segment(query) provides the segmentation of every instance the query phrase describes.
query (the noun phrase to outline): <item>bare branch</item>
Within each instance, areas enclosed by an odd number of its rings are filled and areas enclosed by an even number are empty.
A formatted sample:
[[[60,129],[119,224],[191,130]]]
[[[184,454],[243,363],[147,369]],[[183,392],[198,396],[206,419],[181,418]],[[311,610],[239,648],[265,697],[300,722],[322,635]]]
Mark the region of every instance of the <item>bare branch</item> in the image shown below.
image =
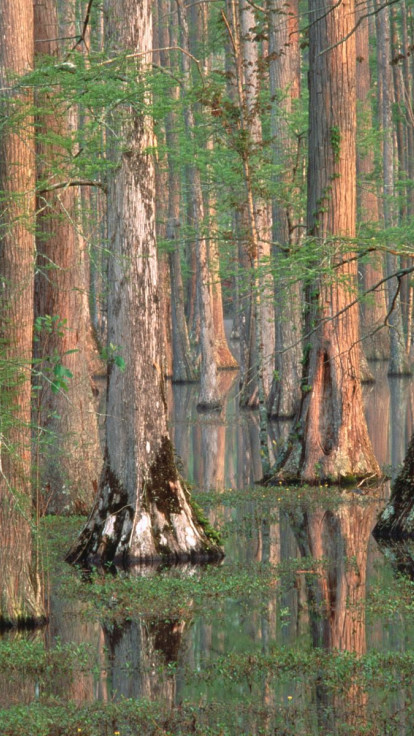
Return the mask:
[[[77,186],[81,186],[96,187],[102,189],[105,193],[107,190],[106,186],[102,182],[91,180],[68,180],[70,181],[60,182],[45,188],[39,191],[38,194],[42,195],[50,192],[65,188]]]
[[[91,8],[94,0],[89,0],[84,21],[81,35],[80,36],[71,50],[74,51],[77,47],[79,45],[83,42],[86,48],[86,43],[85,39],[87,28],[89,23]]]
[[[44,43],[60,41],[67,40],[73,40],[79,37],[77,36],[69,35],[71,36],[65,36],[53,38],[41,39],[34,39],[34,43]]]
[[[200,61],[192,54],[188,51],[184,49],[180,46],[166,46],[168,47],[153,48],[147,51],[142,52],[138,52],[131,54],[127,54],[124,58],[128,59],[139,58],[143,56],[149,55],[155,52],[177,50],[184,54],[193,60],[197,67],[201,77],[203,80],[203,74],[202,74]],[[117,61],[119,57],[117,57],[101,62],[98,66],[108,65]]]
[[[236,54],[237,50],[237,49],[234,37],[228,20],[223,10],[221,10],[221,14],[227,29],[232,45],[234,53]]]
[[[366,13],[360,17],[351,31],[347,34],[339,41],[320,52],[320,55],[322,55],[346,42],[356,31],[360,24],[367,18],[371,16],[376,15],[384,9],[397,3],[400,0],[387,0],[387,2],[371,11]],[[332,12],[336,6],[335,6],[328,12]],[[314,23],[320,21],[319,17]],[[339,4],[343,0],[339,0]]]
[[[318,321],[317,325],[302,336],[295,342],[278,352],[282,354],[295,347],[316,333],[320,326],[322,324],[333,321],[344,314],[350,309],[359,303],[361,298],[375,291],[384,284],[394,278],[398,278],[398,286],[390,307],[384,321],[384,324],[376,328],[372,335],[384,326],[387,326],[389,317],[395,305],[396,297],[399,292],[402,278],[407,275],[414,272],[414,264],[413,266],[401,269],[383,278],[371,287],[367,289],[360,295],[350,302],[344,307],[333,315],[324,318]]]

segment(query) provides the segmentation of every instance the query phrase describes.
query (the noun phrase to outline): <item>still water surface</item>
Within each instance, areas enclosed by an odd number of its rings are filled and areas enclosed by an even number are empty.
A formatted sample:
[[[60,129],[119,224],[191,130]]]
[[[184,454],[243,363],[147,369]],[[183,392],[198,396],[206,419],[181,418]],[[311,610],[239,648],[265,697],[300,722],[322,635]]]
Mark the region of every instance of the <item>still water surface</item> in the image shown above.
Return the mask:
[[[197,414],[197,387],[169,386],[172,436],[186,476],[203,506],[209,505],[210,521],[222,528],[227,557],[216,571],[217,592],[210,592],[205,604],[184,594],[172,618],[134,615],[127,621],[82,617],[82,604],[52,586],[49,596],[50,624],[39,634],[49,647],[75,646],[87,642],[94,652],[94,669],[71,678],[56,675],[54,696],[82,703],[146,697],[176,708],[191,703],[195,714],[187,732],[234,734],[414,734],[414,705],[412,687],[414,652],[414,596],[410,577],[396,578],[397,551],[381,550],[371,535],[379,509],[383,507],[387,489],[381,487],[372,499],[361,495],[356,488],[348,492],[346,503],[329,502],[329,492],[323,488],[307,492],[282,488],[261,493],[257,482],[261,477],[258,418],[254,412],[238,409],[236,375],[224,372],[221,379],[228,396],[221,414]],[[402,461],[414,426],[414,383],[406,378],[387,378],[385,364],[373,364],[377,382],[364,388],[366,414],[374,449],[381,465],[396,470]],[[31,676],[8,687],[7,677],[0,677],[0,708],[43,699],[42,684]],[[274,423],[270,441],[275,452],[288,431],[288,423]],[[208,573],[188,569],[173,575],[202,576]],[[225,583],[231,577],[240,581],[229,590]],[[324,505],[314,502],[318,494],[328,502]]]

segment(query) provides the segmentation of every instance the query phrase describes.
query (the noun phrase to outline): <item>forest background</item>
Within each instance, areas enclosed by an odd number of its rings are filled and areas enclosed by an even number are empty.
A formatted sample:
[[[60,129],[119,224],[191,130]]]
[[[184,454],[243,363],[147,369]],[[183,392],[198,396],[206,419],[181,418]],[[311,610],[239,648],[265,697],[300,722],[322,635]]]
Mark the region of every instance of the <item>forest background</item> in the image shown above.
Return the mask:
[[[200,380],[199,410],[218,410],[222,401],[217,371],[240,369],[240,405],[260,410],[264,472],[277,464],[278,477],[313,482],[340,481],[380,475],[363,418],[360,378],[369,379],[368,360],[389,360],[390,374],[409,374],[412,355],[413,285],[411,281],[414,147],[413,112],[413,17],[409,3],[385,4],[253,2],[123,2],[21,3],[17,13],[9,0],[1,0],[1,90],[2,310],[1,367],[2,468],[0,481],[3,585],[2,617],[5,622],[43,618],[40,591],[34,572],[33,515],[89,512],[99,491],[101,519],[89,528],[74,556],[78,562],[89,544],[103,561],[123,554],[132,537],[141,491],[157,481],[160,458],[175,465],[168,443],[162,385],[165,377],[179,382]],[[122,426],[107,420],[105,450],[102,454],[93,402],[93,376],[108,366],[108,418],[124,413]],[[294,431],[278,459],[266,433],[266,420],[295,417]],[[240,340],[239,366],[228,348],[223,316],[233,319],[232,337]],[[144,502],[171,519],[171,512],[154,494]],[[127,479],[131,455],[138,480],[129,490]],[[138,256],[136,287],[131,287],[131,263]],[[112,464],[116,446],[120,455],[119,467]],[[175,469],[168,482],[179,487]],[[152,556],[139,549],[137,558]]]

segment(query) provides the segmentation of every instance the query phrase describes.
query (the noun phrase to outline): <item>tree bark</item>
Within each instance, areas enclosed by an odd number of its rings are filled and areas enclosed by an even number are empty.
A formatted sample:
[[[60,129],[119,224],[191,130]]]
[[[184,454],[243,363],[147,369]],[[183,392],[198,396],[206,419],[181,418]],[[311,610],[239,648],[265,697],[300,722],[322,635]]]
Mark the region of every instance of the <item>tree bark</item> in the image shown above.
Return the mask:
[[[108,276],[111,289],[108,305],[108,341],[122,346],[126,369],[122,372],[115,362],[109,366],[105,462],[98,499],[85,528],[67,556],[68,562],[88,564],[150,562],[161,559],[176,560],[197,560],[223,556],[215,539],[208,536],[194,512],[187,489],[179,476],[167,427],[167,415],[162,370],[157,253],[155,240],[154,167],[150,150],[154,145],[151,117],[129,109],[121,125],[122,152],[116,149],[116,140],[112,141],[112,158],[119,161],[119,167],[110,184],[108,205],[109,241],[112,253]],[[145,63],[150,64],[150,50],[152,46],[151,0],[121,0],[115,9],[109,0],[104,5],[107,22],[107,44],[109,54],[118,49],[146,52]],[[141,75],[146,71],[138,66],[136,74]]]
[[[285,275],[286,270],[290,270],[286,258],[294,258],[293,249],[299,245],[301,216],[295,201],[298,197],[299,178],[301,173],[301,139],[299,134],[295,140],[291,131],[292,123],[291,118],[300,95],[299,13],[297,1],[293,0],[287,4],[282,0],[269,0],[269,60],[270,92],[272,101],[271,126],[274,163],[277,168],[276,178],[278,194],[273,200],[273,249],[276,268],[279,264],[281,273],[275,284],[275,373],[266,409],[271,418],[283,419],[295,416],[300,402],[300,390],[302,347],[301,288],[298,280]]]
[[[259,390],[264,392],[264,400],[269,396],[274,369],[275,330],[274,295],[273,277],[270,270],[271,212],[265,198],[259,194],[257,185],[253,183],[253,172],[258,161],[258,155],[263,147],[263,135],[260,111],[260,83],[258,43],[256,39],[256,20],[253,6],[246,0],[241,0],[239,8],[240,21],[243,94],[241,98],[243,124],[244,132],[249,136],[245,155],[250,161],[244,160],[250,227],[250,247],[255,254],[253,266],[256,272],[254,276],[254,301],[256,325],[256,332],[255,336],[258,361],[260,365],[256,367],[260,374],[258,378]]]
[[[386,507],[380,516],[377,524],[374,530],[374,536],[378,539],[389,539],[398,540],[413,537],[414,533],[414,435],[413,433],[406,455],[403,467],[393,485],[391,497]]]
[[[408,209],[408,193],[409,181],[408,158],[409,147],[405,114],[406,106],[405,102],[409,93],[409,86],[405,88],[403,73],[403,62],[404,52],[400,30],[400,17],[401,12],[405,17],[406,9],[391,7],[391,33],[392,75],[395,104],[394,124],[397,153],[398,171],[397,175],[398,187],[398,224],[403,225],[407,223]],[[400,279],[400,297],[402,320],[404,331],[406,352],[409,357],[411,344],[412,293],[411,278],[406,275]],[[411,259],[401,256],[401,267],[409,267]]]
[[[1,206],[0,263],[1,292],[0,303],[1,333],[1,386],[0,401],[1,423],[0,466],[0,567],[1,571],[0,626],[34,624],[44,620],[40,583],[32,539],[31,453],[31,377],[33,322],[33,297],[35,248],[33,226],[35,214],[35,177],[34,122],[32,114],[33,96],[28,90],[13,92],[14,78],[31,70],[33,66],[34,49],[33,38],[33,6],[29,0],[23,0],[18,4],[10,0],[4,0],[0,10],[0,67],[1,109],[3,124],[0,140],[0,178]],[[16,108],[23,129],[18,130],[12,116]]]
[[[278,471],[278,476],[310,482],[325,480],[336,482],[349,478],[381,474],[372,450],[363,411],[360,377],[358,306],[349,306],[355,295],[357,266],[351,243],[355,235],[356,205],[356,129],[354,1],[339,4],[326,0],[321,4],[312,0],[310,7],[309,57],[310,115],[307,226],[311,246],[316,247],[332,271],[331,275],[317,277],[307,290],[307,310],[305,330],[305,351],[301,406]]]
[[[386,325],[386,316],[387,312],[385,287],[380,287],[367,299],[361,302],[361,333],[363,348],[368,360],[387,360],[390,354],[390,344],[389,331]],[[366,8],[356,7],[356,20],[360,21],[355,33],[357,62],[356,69],[357,125],[368,134],[372,131],[373,119],[371,93],[371,77],[369,63],[369,27],[368,18],[363,18]],[[360,223],[375,227],[380,218],[378,199],[377,183],[374,178],[375,174],[374,145],[369,142],[362,146],[357,146],[357,204]],[[362,275],[362,288],[365,293],[384,278],[384,256],[378,253],[373,255],[369,261],[359,264]]]
[[[214,187],[214,182],[211,178],[211,163],[207,167],[207,173],[208,179],[204,197],[207,216],[207,225],[209,236],[208,246],[209,266],[211,277],[211,291],[212,311],[214,330],[214,339],[216,363],[219,370],[238,370],[238,364],[229,347],[225,330],[221,279],[220,272],[220,256],[218,239],[216,234],[218,230],[217,209],[217,199]],[[206,2],[194,8],[196,19],[196,35],[198,43],[201,47],[209,32],[209,6]],[[205,55],[203,66],[203,71],[207,81],[211,73],[213,52]],[[210,162],[214,156],[215,138],[210,133],[206,141],[206,148]],[[210,103],[210,121],[212,113],[216,114],[220,111],[214,108],[214,99]],[[200,53],[197,48],[196,53]]]
[[[37,240],[37,273],[35,283],[35,315],[39,328],[35,336],[35,354],[40,363],[35,421],[38,433],[37,461],[40,466],[40,475],[42,503],[49,513],[89,513],[96,494],[102,462],[89,368],[89,346],[91,325],[88,307],[86,305],[89,283],[87,264],[86,244],[80,234],[79,209],[79,190],[73,186],[54,192],[43,192],[38,197]],[[65,160],[66,152],[57,144],[47,139],[51,132],[54,140],[70,135],[70,119],[58,97],[40,93],[37,102],[45,112],[38,115],[37,124],[40,135],[36,146],[37,158],[37,175],[42,182],[53,180],[58,160]],[[36,0],[34,6],[36,53],[59,57],[59,50],[57,41],[58,33],[58,20],[55,0]],[[47,366],[57,361],[72,374],[66,382],[67,390],[53,391],[53,376],[46,373]]]
[[[379,106],[383,137],[382,157],[383,161],[383,211],[384,225],[386,229],[397,225],[397,218],[395,188],[395,166],[394,135],[392,113],[393,97],[391,61],[390,17],[390,8],[386,6],[376,14],[377,34],[377,58],[378,74],[382,81],[382,93]],[[389,375],[407,375],[411,373],[405,348],[399,288],[401,283],[395,277],[388,282],[388,323],[390,330],[390,354]],[[399,269],[399,257],[388,252],[386,258],[386,272],[389,277]]]
[[[197,261],[197,297],[200,319],[200,344],[201,350],[200,393],[198,401],[198,408],[202,410],[213,410],[221,407],[222,402],[218,388],[217,367],[214,339],[214,329],[212,303],[210,286],[211,278],[209,270],[207,241],[203,230],[205,226],[205,216],[200,173],[196,163],[189,165],[190,202],[191,224],[194,229]],[[183,46],[187,51],[189,48],[189,38],[186,8],[183,0],[176,0]],[[194,143],[195,120],[191,103],[187,101],[184,111],[186,132],[189,140]],[[182,60],[184,75],[188,88],[190,80],[189,57],[183,53]]]
[[[180,176],[177,163],[177,157],[179,150],[179,138],[177,132],[177,114],[172,108],[167,114],[165,124],[165,133],[167,152],[168,178],[168,197],[166,235],[169,245],[169,262],[171,293],[171,311],[173,366],[172,381],[177,382],[196,381],[196,373],[194,365],[194,358],[191,352],[188,330],[185,314],[184,291],[181,264],[180,241]],[[160,1],[160,15],[163,19],[159,26],[159,34],[160,58],[163,67],[171,71],[170,51],[163,50],[169,47],[178,45],[175,26],[169,18],[171,10],[170,3]],[[179,90],[178,86],[171,91],[174,100],[179,101]]]

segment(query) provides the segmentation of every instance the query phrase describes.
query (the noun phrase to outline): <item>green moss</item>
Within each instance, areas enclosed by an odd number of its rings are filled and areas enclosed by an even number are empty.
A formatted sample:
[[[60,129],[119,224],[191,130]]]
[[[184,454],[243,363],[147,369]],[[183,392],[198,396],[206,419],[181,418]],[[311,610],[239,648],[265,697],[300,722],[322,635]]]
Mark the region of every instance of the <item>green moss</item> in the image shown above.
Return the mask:
[[[145,489],[144,505],[149,512],[151,504],[155,504],[159,510],[168,520],[171,514],[179,513],[181,509],[178,497],[173,486],[176,482],[180,483],[185,492],[196,521],[202,528],[207,538],[214,546],[221,545],[221,540],[219,535],[210,525],[202,510],[192,498],[188,486],[180,476],[178,472],[172,443],[168,437],[164,436],[155,460],[150,469],[150,478]],[[162,553],[161,544],[156,540],[158,549]],[[164,551],[168,553],[168,548]]]
[[[197,522],[202,528],[205,534],[210,541],[215,545],[222,545],[222,540],[220,534],[211,526],[202,509],[194,500],[189,494],[189,503],[192,509]]]
[[[145,487],[145,492],[143,502],[144,507],[148,511],[152,504],[156,505],[160,512],[168,519],[171,514],[180,514],[181,508],[177,495],[174,491],[173,484],[179,480],[179,476],[176,466],[172,443],[168,437],[164,435],[155,459],[150,468],[150,472],[149,479]]]

